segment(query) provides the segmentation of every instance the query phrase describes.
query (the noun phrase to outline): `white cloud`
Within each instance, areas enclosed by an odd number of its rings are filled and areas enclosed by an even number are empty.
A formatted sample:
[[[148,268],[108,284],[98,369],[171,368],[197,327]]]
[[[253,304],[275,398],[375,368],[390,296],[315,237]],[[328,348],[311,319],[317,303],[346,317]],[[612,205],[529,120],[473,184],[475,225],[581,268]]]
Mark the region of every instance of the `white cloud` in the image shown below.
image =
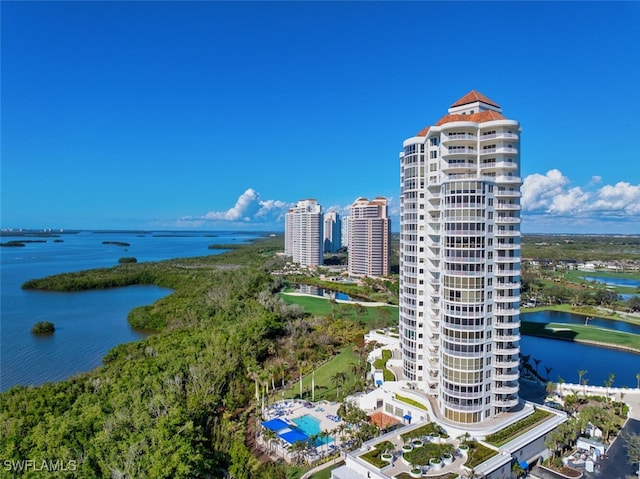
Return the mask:
[[[228,210],[219,212],[215,211],[208,212],[203,218],[207,220],[224,220],[228,221],[249,220],[250,210],[254,210],[259,196],[257,192],[251,188],[249,188],[242,194],[238,198],[234,206]]]
[[[604,212],[608,211],[624,215],[640,215],[640,185],[632,185],[627,182],[619,182],[614,185],[606,185],[599,189],[597,195],[597,200],[593,203],[592,208],[595,211]]]
[[[602,177],[598,175],[593,175],[595,176],[592,176],[591,180],[589,183],[590,186],[598,184],[602,181]]]
[[[632,185],[627,182],[620,182],[614,185],[604,185],[594,191],[593,186],[602,182],[601,176],[593,176],[588,184],[584,186],[569,186],[572,182],[558,170],[554,169],[549,171],[545,175],[533,174],[524,179],[522,189],[522,203],[523,211],[532,214],[544,214],[554,217],[589,218],[597,218],[603,220],[623,217],[627,218],[640,215],[640,185]]]
[[[223,211],[211,211],[201,216],[195,217],[191,216],[187,216],[177,219],[177,226],[201,227],[207,225],[236,223],[264,223],[280,221],[290,206],[290,204],[280,200],[261,200],[259,193],[252,188],[249,188],[238,197],[233,207]]]
[[[537,210],[545,210],[551,207],[554,198],[561,193],[570,180],[564,176],[558,169],[549,170],[546,175],[537,174],[532,174],[524,179],[522,189],[522,201],[523,209],[532,211]]]

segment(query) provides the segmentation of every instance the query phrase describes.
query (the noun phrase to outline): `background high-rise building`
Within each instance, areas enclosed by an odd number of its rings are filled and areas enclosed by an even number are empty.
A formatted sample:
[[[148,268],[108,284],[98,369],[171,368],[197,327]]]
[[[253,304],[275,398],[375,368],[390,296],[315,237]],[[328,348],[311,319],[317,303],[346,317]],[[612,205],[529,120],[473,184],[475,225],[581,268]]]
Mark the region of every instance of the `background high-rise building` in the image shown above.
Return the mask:
[[[313,267],[323,264],[323,251],[324,247],[323,234],[323,216],[322,209],[315,199],[299,200],[296,206],[290,209],[285,216],[285,254],[291,256],[293,261],[302,265]]]
[[[400,273],[400,332],[404,376],[435,396],[442,414],[448,419],[461,423],[476,423],[505,412],[519,403],[520,223],[520,123],[505,118],[500,107],[480,93],[473,91],[453,104],[438,122],[404,141],[400,159],[401,166]]]
[[[333,253],[339,250],[341,246],[341,225],[342,223],[339,214],[334,210],[324,214],[324,252],[329,253]]]
[[[348,270],[350,275],[361,276],[388,276],[390,271],[390,220],[388,216],[387,199],[382,197],[378,197],[371,201],[364,198],[358,198],[349,208],[349,227]]]
[[[342,234],[341,243],[342,247],[347,247],[348,249],[349,243],[349,237],[350,221],[350,217],[345,215],[342,219]]]

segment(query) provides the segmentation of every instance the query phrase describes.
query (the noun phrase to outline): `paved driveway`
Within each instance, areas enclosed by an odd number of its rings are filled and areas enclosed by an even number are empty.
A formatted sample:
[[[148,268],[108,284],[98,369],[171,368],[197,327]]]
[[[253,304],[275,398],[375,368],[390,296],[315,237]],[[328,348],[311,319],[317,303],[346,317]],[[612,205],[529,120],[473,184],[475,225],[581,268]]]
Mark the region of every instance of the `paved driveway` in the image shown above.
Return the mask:
[[[585,472],[585,478],[592,479],[625,479],[628,477],[637,477],[638,468],[637,464],[630,464],[626,452],[626,444],[624,438],[625,434],[640,434],[640,420],[633,419],[629,419],[626,423],[622,430],[607,452],[608,458],[600,461],[600,468],[593,472]]]

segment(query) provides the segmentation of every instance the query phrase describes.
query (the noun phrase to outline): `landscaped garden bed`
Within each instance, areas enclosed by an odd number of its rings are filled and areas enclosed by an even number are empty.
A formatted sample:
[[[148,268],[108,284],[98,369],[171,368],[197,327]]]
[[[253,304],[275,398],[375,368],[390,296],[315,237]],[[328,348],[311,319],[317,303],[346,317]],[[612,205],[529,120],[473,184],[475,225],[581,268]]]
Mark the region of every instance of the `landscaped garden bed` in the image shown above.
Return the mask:
[[[361,455],[360,458],[368,462],[374,466],[378,468],[382,468],[388,466],[392,462],[393,458],[389,451],[392,451],[394,447],[393,443],[388,441],[384,441],[376,446],[373,450]]]
[[[539,409],[535,409],[535,411],[530,415],[522,419],[491,435],[487,436],[486,442],[494,446],[499,447],[522,435],[527,431],[530,430],[542,422],[548,417],[552,415],[552,413]]]
[[[476,467],[490,458],[498,454],[498,452],[481,444],[474,441],[470,441],[463,443],[469,447],[467,454],[467,460],[464,465],[471,469]]]
[[[420,438],[428,436],[432,437],[437,434],[440,437],[448,437],[444,431],[435,423],[432,422],[411,431],[400,436],[403,441],[408,441],[415,438]]]

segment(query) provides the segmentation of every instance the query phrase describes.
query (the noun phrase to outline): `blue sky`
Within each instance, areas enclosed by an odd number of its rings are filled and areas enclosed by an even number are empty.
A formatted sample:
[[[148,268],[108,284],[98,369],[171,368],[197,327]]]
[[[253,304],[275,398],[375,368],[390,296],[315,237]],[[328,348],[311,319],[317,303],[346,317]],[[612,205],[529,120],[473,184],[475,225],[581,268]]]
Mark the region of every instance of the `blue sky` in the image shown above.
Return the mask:
[[[398,231],[399,161],[402,141],[443,117],[450,105],[473,88],[501,105],[505,116],[519,120],[522,128],[523,232],[640,233],[640,2],[121,2],[1,2],[1,227],[6,228],[223,229],[284,230],[282,217],[288,206],[303,198],[316,198],[325,209],[344,209],[358,197],[388,196]]]

